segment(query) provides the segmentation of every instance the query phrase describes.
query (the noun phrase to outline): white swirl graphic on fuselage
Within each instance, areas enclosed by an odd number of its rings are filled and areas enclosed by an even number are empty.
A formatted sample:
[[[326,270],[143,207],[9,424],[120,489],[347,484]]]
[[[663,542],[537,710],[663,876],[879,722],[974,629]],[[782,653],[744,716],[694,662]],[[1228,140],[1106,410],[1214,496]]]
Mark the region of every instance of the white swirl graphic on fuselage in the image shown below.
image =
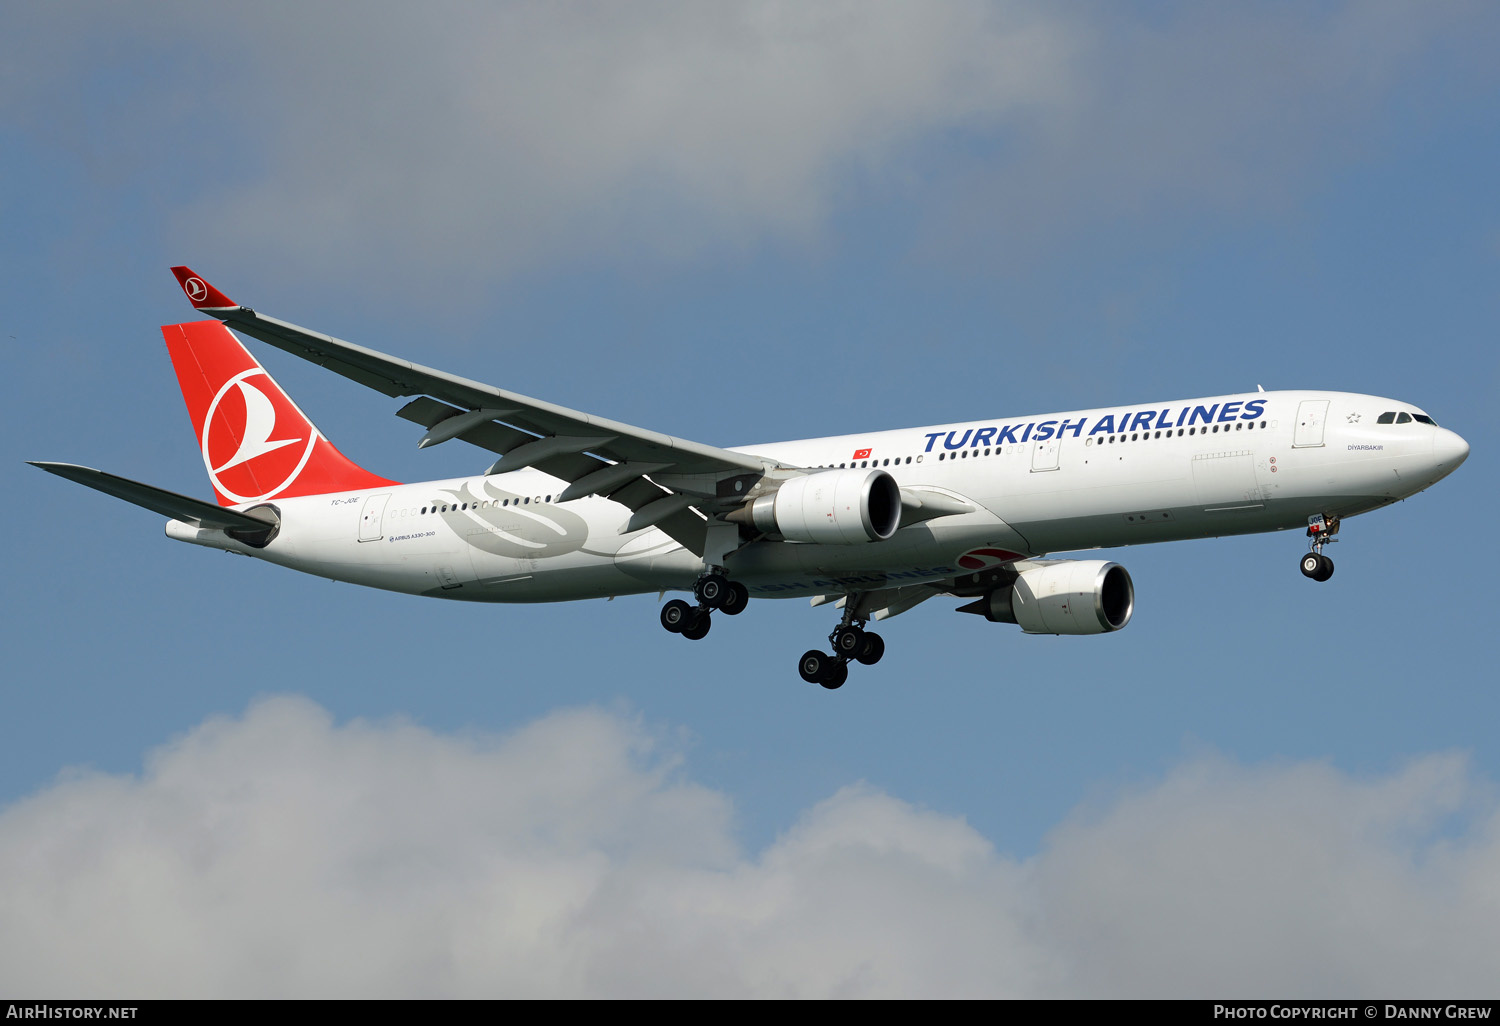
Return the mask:
[[[238,503],[261,501],[273,497],[294,481],[310,459],[318,434],[310,425],[304,451],[292,471],[277,485],[258,495],[241,495],[225,486],[219,477],[220,473],[287,446],[304,440],[300,437],[271,440],[276,428],[277,412],[270,398],[256,387],[247,383],[245,379],[266,373],[261,367],[253,367],[234,376],[221,387],[211,403],[206,414],[201,448],[205,466],[214,485],[221,494]],[[210,456],[210,441],[218,407],[232,387],[237,387],[244,402],[245,421],[239,444],[233,456],[217,468],[213,466]]]
[[[562,506],[544,502],[536,495],[537,505],[521,505],[525,496],[501,488],[486,480],[481,482],[468,482],[457,489],[445,489],[453,507],[443,514],[443,523],[467,545],[484,553],[509,558],[540,558],[564,555],[578,550],[588,538],[588,524],[580,515]],[[498,508],[493,504],[483,508],[475,508],[478,502],[510,501],[511,505]],[[471,507],[467,510],[458,509],[465,504]]]

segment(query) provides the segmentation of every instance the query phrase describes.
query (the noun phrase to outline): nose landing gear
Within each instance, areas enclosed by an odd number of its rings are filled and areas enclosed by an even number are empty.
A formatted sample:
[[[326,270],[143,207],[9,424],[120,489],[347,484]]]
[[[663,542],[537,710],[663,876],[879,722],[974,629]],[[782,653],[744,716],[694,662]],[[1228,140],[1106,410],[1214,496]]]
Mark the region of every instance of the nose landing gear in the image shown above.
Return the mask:
[[[1329,517],[1319,514],[1310,517],[1307,532],[1310,542],[1310,552],[1301,558],[1300,568],[1303,575],[1319,582],[1327,581],[1334,574],[1334,562],[1322,553],[1323,546],[1339,540],[1332,536],[1337,534],[1340,526],[1340,519],[1336,517]]]

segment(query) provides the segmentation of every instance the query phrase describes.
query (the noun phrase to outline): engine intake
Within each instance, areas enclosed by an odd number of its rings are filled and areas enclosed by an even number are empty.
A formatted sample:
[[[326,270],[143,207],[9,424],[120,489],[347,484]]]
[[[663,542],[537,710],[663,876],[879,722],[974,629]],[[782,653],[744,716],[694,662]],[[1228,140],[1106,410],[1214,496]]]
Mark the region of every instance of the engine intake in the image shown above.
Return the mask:
[[[1023,571],[1012,585],[996,590],[974,603],[961,607],[961,611],[982,614],[990,621],[1019,624],[1027,634],[1088,635],[1116,631],[1127,625],[1133,613],[1134,595],[1132,580],[1123,566],[1113,562],[1069,560]]]
[[[730,519],[750,521],[758,530],[792,541],[831,544],[853,544],[890,539],[900,525],[901,499],[899,486],[887,471],[871,469],[828,470],[795,478],[784,483],[776,492],[758,497],[745,510],[730,515]]]

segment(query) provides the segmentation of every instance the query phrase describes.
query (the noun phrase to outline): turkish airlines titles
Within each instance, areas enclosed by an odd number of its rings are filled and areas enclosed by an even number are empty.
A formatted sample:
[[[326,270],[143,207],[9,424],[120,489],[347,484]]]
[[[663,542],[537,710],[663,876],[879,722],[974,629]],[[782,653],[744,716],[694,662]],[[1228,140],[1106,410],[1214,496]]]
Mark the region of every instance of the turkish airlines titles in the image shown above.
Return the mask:
[[[1099,435],[1257,420],[1263,416],[1267,399],[1234,401],[1204,406],[1184,407],[1175,411],[1171,406],[1158,410],[1130,411],[1102,416],[1087,433],[1089,437]],[[1067,434],[1081,438],[1090,418],[1082,417],[1075,421],[1068,419],[964,429],[961,435],[956,431],[928,433],[925,452],[932,452],[940,438],[944,449],[953,450],[974,447],[1042,441]]]

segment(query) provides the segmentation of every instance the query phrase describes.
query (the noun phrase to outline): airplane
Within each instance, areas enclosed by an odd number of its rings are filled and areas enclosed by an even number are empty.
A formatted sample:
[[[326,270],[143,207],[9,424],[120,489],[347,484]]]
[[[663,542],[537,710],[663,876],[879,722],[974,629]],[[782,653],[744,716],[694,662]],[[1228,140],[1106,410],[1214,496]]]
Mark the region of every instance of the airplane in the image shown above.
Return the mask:
[[[438,371],[275,319],[237,304],[184,265],[171,269],[195,310],[211,318],[161,328],[218,502],[206,502],[87,467],[49,461],[31,465],[167,516],[166,535],[337,580],[415,595],[480,602],[555,602],[655,592],[690,592],[660,606],[661,626],[692,641],[707,636],[715,613],[736,617],[754,598],[803,598],[841,611],[827,651],[809,650],[798,661],[802,679],[834,690],[846,682],[850,663],[876,664],[886,645],[869,627],[939,595],[970,600],[956,609],[1035,634],[1094,635],[1122,630],[1134,613],[1134,585],[1125,567],[1112,561],[1047,558],[1049,553],[1303,528],[1309,540],[1300,571],[1315,582],[1331,578],[1334,564],[1324,552],[1346,519],[1418,493],[1454,471],[1468,457],[1468,442],[1409,403],[1368,395],[1316,390],[1268,391],[720,448],[620,423]],[[233,334],[231,328],[393,397],[413,397],[396,414],[423,429],[419,449],[458,439],[487,451],[488,469],[469,477],[402,485],[350,462],[325,438]]]

